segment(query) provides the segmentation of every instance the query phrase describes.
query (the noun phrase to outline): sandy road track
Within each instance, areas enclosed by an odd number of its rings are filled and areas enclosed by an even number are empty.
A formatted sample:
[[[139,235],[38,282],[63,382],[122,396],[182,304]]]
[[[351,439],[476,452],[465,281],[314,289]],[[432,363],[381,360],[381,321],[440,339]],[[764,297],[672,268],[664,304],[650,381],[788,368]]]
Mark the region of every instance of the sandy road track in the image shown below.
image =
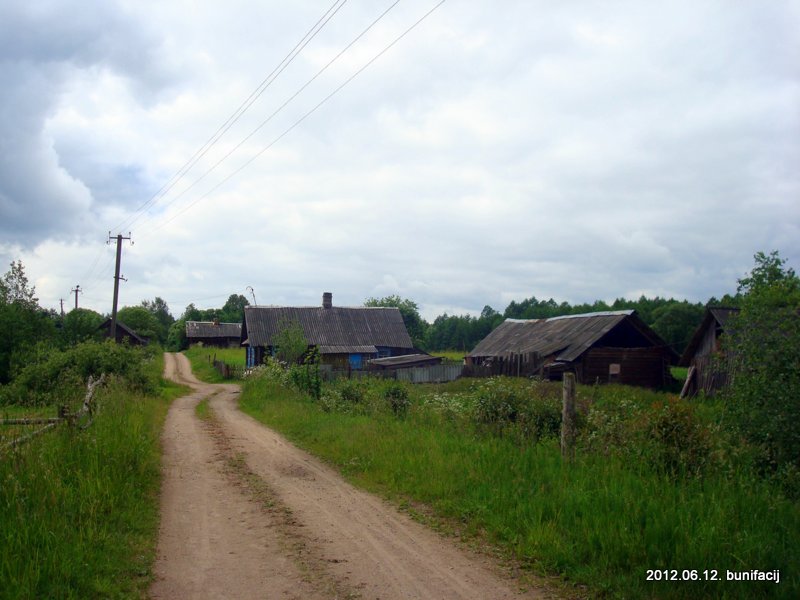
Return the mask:
[[[164,433],[165,475],[162,502],[162,522],[155,582],[151,589],[152,598],[333,598],[356,597],[372,599],[498,599],[546,597],[544,593],[533,589],[521,590],[519,582],[487,559],[467,551],[409,518],[384,501],[350,486],[333,470],[236,409],[237,386],[204,384],[194,378],[184,355],[166,355],[167,376],[193,387],[194,393],[175,402],[169,413]],[[240,457],[239,480],[248,479],[260,489],[261,499],[234,482],[237,476],[224,466],[231,456]],[[194,405],[208,397],[217,426],[206,426],[195,416]]]

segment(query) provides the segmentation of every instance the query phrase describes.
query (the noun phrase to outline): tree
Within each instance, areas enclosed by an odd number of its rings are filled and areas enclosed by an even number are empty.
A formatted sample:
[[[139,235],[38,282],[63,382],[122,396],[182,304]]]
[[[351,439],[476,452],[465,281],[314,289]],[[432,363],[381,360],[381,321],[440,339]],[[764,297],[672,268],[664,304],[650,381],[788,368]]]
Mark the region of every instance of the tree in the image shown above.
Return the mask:
[[[702,304],[692,304],[686,301],[681,302],[671,301],[654,310],[652,315],[653,321],[651,327],[668,345],[678,352],[682,352],[690,340],[695,330],[702,320],[704,313],[704,308]]]
[[[51,342],[55,334],[55,323],[50,313],[41,309],[35,296],[35,287],[30,285],[21,260],[10,263],[10,270],[0,278],[0,384],[8,383],[12,376],[12,365],[25,363],[24,355],[42,341]]]
[[[221,310],[221,314],[220,319],[222,322],[235,323],[241,322],[244,317],[244,310],[246,306],[249,306],[249,301],[242,294],[231,294]]]
[[[186,321],[182,318],[174,322],[169,329],[165,346],[169,351],[178,352],[187,348],[188,346],[188,342],[186,336]]]
[[[380,299],[371,297],[365,301],[364,306],[369,307],[393,307],[398,308],[402,316],[403,321],[415,347],[423,347],[425,343],[425,336],[428,325],[420,315],[418,305],[413,300],[401,298],[399,295],[391,295]]]
[[[800,420],[800,280],[793,269],[786,267],[786,261],[775,251],[767,255],[760,251],[754,256],[755,266],[747,276],[739,280],[738,290],[742,294],[739,314],[731,320],[731,329],[727,349],[736,363],[736,373],[728,392],[729,410],[736,426],[752,444],[760,450],[762,467],[794,479],[795,493],[800,492],[800,429],[797,425]]]
[[[169,310],[167,303],[161,297],[156,297],[152,302],[147,300],[142,301],[141,306],[153,314],[159,322],[164,330],[168,330],[171,325],[175,320]]]
[[[65,315],[62,321],[61,335],[62,343],[66,346],[72,346],[85,341],[90,340],[100,341],[102,338],[102,332],[98,329],[104,320],[103,316],[93,310],[82,308],[78,308],[71,311]]]
[[[278,332],[273,339],[273,344],[278,359],[291,365],[295,364],[299,364],[309,348],[309,344],[306,338],[302,327],[297,320],[280,323]]]
[[[143,306],[136,306],[132,307],[124,307],[119,310],[117,314],[118,321],[123,323],[128,327],[134,331],[140,336],[157,342],[163,344],[166,339],[166,332],[162,333],[163,329],[161,324],[153,313]]]

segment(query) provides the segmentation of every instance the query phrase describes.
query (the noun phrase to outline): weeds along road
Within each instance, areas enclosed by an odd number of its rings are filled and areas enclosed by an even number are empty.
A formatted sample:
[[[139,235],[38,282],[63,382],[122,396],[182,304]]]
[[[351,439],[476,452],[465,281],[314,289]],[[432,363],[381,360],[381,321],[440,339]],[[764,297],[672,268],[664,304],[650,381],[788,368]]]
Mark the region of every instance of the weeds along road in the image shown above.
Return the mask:
[[[166,354],[165,376],[190,386],[194,392],[174,402],[169,412],[163,435],[164,453],[161,522],[152,598],[247,598],[486,599],[547,597],[533,588],[522,592],[518,581],[487,558],[472,553],[405,516],[387,503],[348,484],[336,472],[237,409],[238,386],[205,384],[193,377],[188,360],[182,354]],[[196,416],[195,405],[208,398],[212,417],[206,421]]]

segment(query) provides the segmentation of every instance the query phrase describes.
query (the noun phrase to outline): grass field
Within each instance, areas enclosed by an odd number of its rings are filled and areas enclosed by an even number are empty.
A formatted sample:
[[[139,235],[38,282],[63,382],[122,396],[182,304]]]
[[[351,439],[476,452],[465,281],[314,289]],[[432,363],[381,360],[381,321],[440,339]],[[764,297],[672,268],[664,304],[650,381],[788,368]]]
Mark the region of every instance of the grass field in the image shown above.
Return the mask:
[[[143,598],[150,583],[158,529],[158,494],[161,474],[159,436],[169,402],[186,391],[182,386],[160,381],[157,386],[158,395],[145,396],[127,391],[114,382],[98,392],[98,411],[92,424],[84,431],[63,425],[14,450],[0,455],[0,598]],[[154,380],[164,367],[160,354],[149,364]],[[5,413],[31,415],[30,409],[3,408]]]
[[[517,424],[506,428],[476,427],[469,417],[488,396],[478,394],[475,381],[460,380],[451,385],[409,388],[411,407],[404,418],[396,418],[387,410],[366,408],[380,402],[382,389],[354,391],[349,383],[346,393],[326,388],[319,404],[269,378],[248,380],[241,401],[242,409],[338,467],[351,481],[407,507],[426,506],[426,520],[442,530],[496,546],[535,572],[563,577],[567,586],[588,586],[590,596],[638,598],[721,598],[798,597],[800,593],[800,507],[743,468],[746,462],[714,454],[734,451],[716,440],[702,460],[689,453],[681,461],[718,461],[721,466],[691,474],[654,468],[675,458],[666,445],[647,445],[646,437],[662,433],[681,449],[703,447],[714,426],[714,410],[694,411],[676,402],[672,396],[616,386],[579,389],[579,402],[591,401],[604,408],[585,430],[595,437],[584,442],[573,465],[562,462],[556,436],[544,436],[537,441],[520,435]],[[725,581],[727,572],[744,570],[781,571],[781,584]],[[697,577],[697,581],[662,581],[648,581],[648,570],[678,570],[678,576]],[[356,398],[352,409],[341,411],[329,396]],[[496,398],[511,398],[504,383],[497,384]],[[639,427],[642,438],[624,440]]]
[[[218,348],[207,346],[194,345],[183,352],[191,362],[194,374],[203,381],[211,383],[222,383],[225,381],[212,365],[214,359],[233,365],[245,366],[245,351],[240,348]]]
[[[462,364],[467,352],[466,351],[450,350],[444,350],[442,351],[436,351],[430,352],[431,355],[444,358],[444,362],[455,364]]]

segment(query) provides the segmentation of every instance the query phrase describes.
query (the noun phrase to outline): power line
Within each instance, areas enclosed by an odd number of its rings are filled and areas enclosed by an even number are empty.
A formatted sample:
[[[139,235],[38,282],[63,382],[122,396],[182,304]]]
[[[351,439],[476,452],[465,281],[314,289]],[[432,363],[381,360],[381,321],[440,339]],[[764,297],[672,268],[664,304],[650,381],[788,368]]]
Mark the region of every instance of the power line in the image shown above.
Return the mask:
[[[253,156],[242,165],[184,208],[154,228],[150,233],[151,235],[165,226],[187,211],[199,202],[207,197],[242,171],[263,154],[270,149],[351,82],[426,19],[447,0],[441,0],[437,4],[378,53],[341,84],[331,92],[310,110],[305,113],[289,127]]]
[[[291,63],[308,44],[327,24],[345,4],[348,0],[336,0],[273,70],[240,105],[234,112],[217,130],[167,182],[157,193],[136,210],[134,214],[114,229],[120,230],[129,227],[143,215],[147,208],[166,195],[241,117]]]
[[[277,108],[272,114],[263,121],[234,147],[187,187],[165,205],[165,209],[172,205],[203,180],[232,155],[278,114],[334,63],[364,36],[398,4],[401,0],[396,0],[374,20],[346,46]],[[152,231],[156,231],[162,226],[158,226]]]

